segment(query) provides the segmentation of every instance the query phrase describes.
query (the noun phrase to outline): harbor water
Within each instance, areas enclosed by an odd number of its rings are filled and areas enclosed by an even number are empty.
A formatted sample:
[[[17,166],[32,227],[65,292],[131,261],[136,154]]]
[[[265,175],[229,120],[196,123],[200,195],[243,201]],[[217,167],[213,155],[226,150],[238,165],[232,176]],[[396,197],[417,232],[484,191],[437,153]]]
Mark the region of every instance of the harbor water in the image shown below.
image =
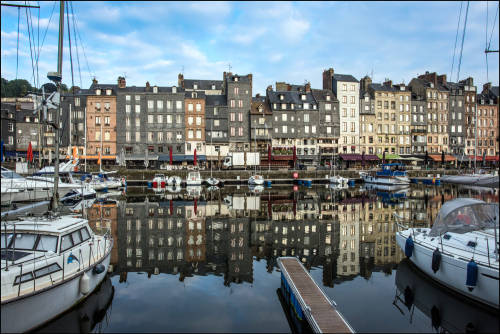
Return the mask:
[[[499,202],[498,189],[460,187],[451,185],[431,186],[412,184],[409,189],[396,192],[384,192],[357,186],[342,190],[331,189],[327,186],[274,186],[270,188],[250,189],[246,186],[229,186],[209,191],[204,187],[174,192],[129,187],[126,197],[96,203],[86,212],[94,230],[110,229],[115,240],[108,277],[96,292],[75,308],[40,328],[39,332],[289,332],[298,330],[279,297],[280,274],[276,259],[280,256],[295,256],[304,264],[317,284],[338,304],[338,309],[357,332],[499,332],[497,312],[468,300],[436,284],[407,261],[395,241],[396,226],[393,213],[397,212],[414,226],[429,227],[444,202],[457,197],[474,197],[490,202]]]

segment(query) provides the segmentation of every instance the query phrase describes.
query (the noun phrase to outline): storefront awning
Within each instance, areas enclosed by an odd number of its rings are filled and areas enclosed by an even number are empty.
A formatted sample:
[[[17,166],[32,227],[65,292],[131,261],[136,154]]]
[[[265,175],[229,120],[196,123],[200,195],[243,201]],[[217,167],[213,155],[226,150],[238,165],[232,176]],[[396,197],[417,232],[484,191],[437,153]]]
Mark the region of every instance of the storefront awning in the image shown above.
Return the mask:
[[[180,162],[187,161],[189,162],[194,161],[194,155],[173,155],[172,157],[172,161],[175,162]],[[164,154],[166,155],[159,155],[158,160],[162,162],[169,162],[170,158],[168,154]],[[206,161],[206,155],[197,155],[197,160],[200,161]]]
[[[385,160],[399,160],[402,158],[399,155],[395,154],[387,154],[386,152],[385,156]],[[377,155],[379,159],[383,159],[383,154],[377,154]]]
[[[485,159],[485,161],[498,161],[500,160],[499,157],[500,156],[486,156]]]
[[[130,161],[136,160],[140,160],[144,161],[145,159],[145,155],[129,155],[125,157],[125,160]],[[149,155],[148,157],[148,161],[154,161],[158,160],[158,155]]]
[[[339,154],[339,156],[342,160],[347,161],[362,161],[363,159],[366,161],[377,161],[380,159],[375,155],[364,155],[364,157],[360,154]]]
[[[436,155],[429,155],[429,157],[433,160],[437,162],[441,162],[442,160],[442,155],[440,154]],[[454,156],[445,154],[444,157],[444,161],[446,162],[455,161],[457,160]]]

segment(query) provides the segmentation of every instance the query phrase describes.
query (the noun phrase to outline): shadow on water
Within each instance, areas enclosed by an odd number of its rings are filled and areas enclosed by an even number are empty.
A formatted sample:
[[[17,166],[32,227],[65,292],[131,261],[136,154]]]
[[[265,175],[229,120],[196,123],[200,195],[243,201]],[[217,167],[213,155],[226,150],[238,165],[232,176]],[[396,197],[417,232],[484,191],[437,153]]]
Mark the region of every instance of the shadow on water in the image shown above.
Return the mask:
[[[465,333],[499,333],[498,311],[478,304],[432,281],[433,280],[420,271],[408,260],[404,259],[397,267],[396,278],[396,282],[397,292],[393,304],[411,323],[416,308],[423,313],[434,330],[438,332]]]
[[[35,330],[33,333],[88,333],[96,331],[100,333],[110,320],[111,305],[114,295],[114,288],[110,279],[107,275],[105,279],[102,283],[94,292],[81,303],[63,314],[49,323]]]

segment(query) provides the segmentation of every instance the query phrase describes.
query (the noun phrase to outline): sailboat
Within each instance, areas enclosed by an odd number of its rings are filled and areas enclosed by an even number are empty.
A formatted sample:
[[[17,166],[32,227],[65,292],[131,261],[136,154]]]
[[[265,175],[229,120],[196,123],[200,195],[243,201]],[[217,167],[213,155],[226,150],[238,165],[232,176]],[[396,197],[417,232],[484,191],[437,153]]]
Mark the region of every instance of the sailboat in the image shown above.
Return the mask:
[[[332,151],[332,161],[330,167],[330,174],[329,179],[330,183],[337,184],[343,187],[347,188],[348,186],[348,179],[340,176],[341,175],[336,175],[336,164],[335,162],[335,167],[333,170],[333,176],[331,175],[332,173],[332,168],[334,163],[333,150]]]
[[[219,179],[213,177],[213,166],[212,168],[213,163],[211,160],[210,165],[210,177],[207,179],[206,180],[207,184],[211,186],[216,186],[219,184],[220,180],[217,180]],[[212,132],[213,126],[213,121],[212,119],[211,128],[211,134],[210,132],[211,139],[211,150],[213,147],[212,142],[213,134],[213,130]]]
[[[264,177],[261,175],[257,174],[257,166],[255,163],[254,171],[253,175],[249,177],[248,183],[250,184],[248,185],[263,185],[264,183]],[[254,137],[255,139],[255,147],[257,150],[256,136],[256,132]]]
[[[25,217],[10,221],[2,220],[1,269],[1,332],[25,332],[36,328],[63,313],[90,295],[105,277],[109,266],[113,241],[109,230],[103,235],[96,235],[88,225],[88,220],[70,215],[62,215],[57,212],[59,205],[58,197],[59,175],[59,141],[55,140],[56,160],[54,171],[54,190],[49,213],[40,217]],[[49,72],[48,77],[57,84],[58,95],[53,101],[57,101],[56,124],[59,124],[60,108],[60,95],[62,76],[62,60],[64,17],[64,0],[60,2],[58,60],[58,72]],[[55,135],[58,139],[59,128],[55,126]]]

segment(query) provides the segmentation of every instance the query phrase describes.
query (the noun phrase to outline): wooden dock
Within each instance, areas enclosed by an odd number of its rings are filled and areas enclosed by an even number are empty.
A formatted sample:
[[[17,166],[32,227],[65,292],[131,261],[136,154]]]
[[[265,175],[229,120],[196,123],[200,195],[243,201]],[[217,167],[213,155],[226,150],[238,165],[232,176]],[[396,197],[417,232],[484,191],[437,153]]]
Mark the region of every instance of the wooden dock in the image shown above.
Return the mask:
[[[341,314],[337,311],[335,302],[331,300],[314,281],[309,273],[296,257],[280,257],[277,261],[282,273],[282,277],[284,278],[294,294],[295,299],[299,302],[301,309],[313,331],[317,333],[354,333],[354,331]]]

